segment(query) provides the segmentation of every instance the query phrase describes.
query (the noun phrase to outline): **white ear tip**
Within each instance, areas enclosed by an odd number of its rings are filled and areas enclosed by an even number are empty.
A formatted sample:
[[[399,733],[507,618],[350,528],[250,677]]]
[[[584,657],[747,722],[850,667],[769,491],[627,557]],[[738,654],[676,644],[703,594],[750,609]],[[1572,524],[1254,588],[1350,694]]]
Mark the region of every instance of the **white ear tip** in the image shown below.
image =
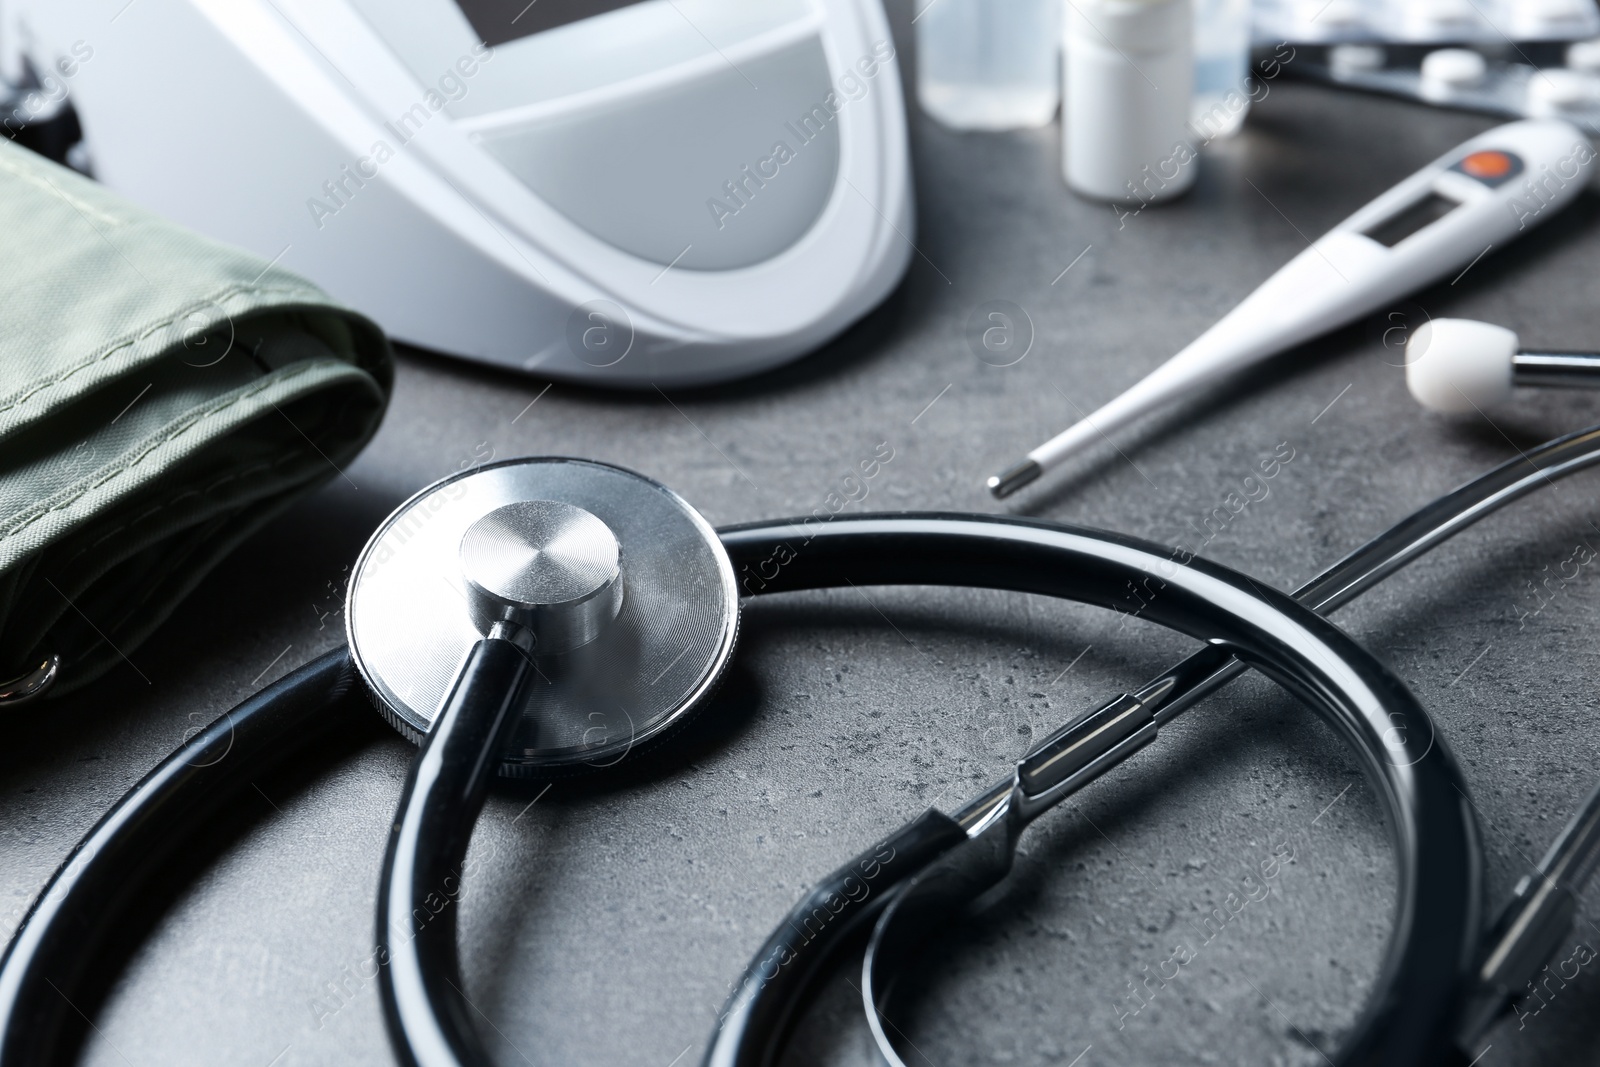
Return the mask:
[[[1512,390],[1513,357],[1519,344],[1515,332],[1492,324],[1462,319],[1434,319],[1420,327],[1406,344],[1406,382],[1413,397],[1426,408],[1437,412],[1455,414],[1468,413],[1497,405],[1509,398]]]

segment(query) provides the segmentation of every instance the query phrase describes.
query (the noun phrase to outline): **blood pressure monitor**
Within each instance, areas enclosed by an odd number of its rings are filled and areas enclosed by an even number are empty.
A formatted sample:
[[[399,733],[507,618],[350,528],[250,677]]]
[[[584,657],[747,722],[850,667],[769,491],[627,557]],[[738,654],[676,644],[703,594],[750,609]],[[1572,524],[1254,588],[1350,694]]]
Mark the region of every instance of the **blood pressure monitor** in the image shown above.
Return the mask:
[[[912,250],[912,212],[903,106],[893,43],[878,0],[24,0],[0,0],[0,44],[10,73],[63,84],[79,114],[94,175],[146,207],[306,275],[407,343],[551,377],[630,387],[719,381],[771,367],[826,342],[879,302],[898,281]]]

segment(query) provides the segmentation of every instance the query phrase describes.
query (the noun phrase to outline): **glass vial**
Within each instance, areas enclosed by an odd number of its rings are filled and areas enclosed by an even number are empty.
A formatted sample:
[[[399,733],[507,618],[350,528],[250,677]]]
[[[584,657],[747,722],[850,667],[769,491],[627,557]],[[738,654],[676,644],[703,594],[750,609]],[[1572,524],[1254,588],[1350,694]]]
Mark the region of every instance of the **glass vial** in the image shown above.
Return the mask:
[[[915,0],[920,12],[915,18],[917,40],[918,98],[923,110],[948,127],[969,130],[1001,130],[1041,126],[1053,119],[1059,99],[1058,50],[1060,0]]]
[[[1231,136],[1242,126],[1251,100],[1249,86],[1252,6],[1250,0],[1194,0],[1194,94],[1190,118],[1198,136],[1204,141]]]

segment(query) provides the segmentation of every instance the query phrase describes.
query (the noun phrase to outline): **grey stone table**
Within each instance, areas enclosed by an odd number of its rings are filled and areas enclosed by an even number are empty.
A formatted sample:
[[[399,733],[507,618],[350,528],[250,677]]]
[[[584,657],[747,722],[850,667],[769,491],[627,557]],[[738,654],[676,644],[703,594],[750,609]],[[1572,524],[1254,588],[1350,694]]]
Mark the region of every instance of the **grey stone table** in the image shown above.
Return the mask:
[[[1125,219],[1063,191],[1056,131],[963,136],[913,118],[918,248],[905,282],[885,305],[820,353],[758,380],[718,390],[621,396],[494,373],[421,353],[403,353],[388,424],[358,463],[243,547],[133,660],[93,691],[13,717],[0,766],[0,912],[9,928],[83,830],[193,728],[341,639],[344,568],[381,515],[425,482],[491,457],[568,452],[631,466],[673,485],[718,524],[812,511],[876,450],[893,454],[848,507],[998,510],[980,480],[1157,365],[1329,225],[1489,120],[1277,81],[1237,138],[1208,148],[1198,187],[1183,201]],[[493,797],[475,836],[461,920],[467,988],[500,1064],[686,1065],[697,1061],[731,979],[808,882],[930,804],[950,809],[994,779],[1042,731],[1147,676],[1187,650],[1187,641],[1110,613],[1019,596],[960,591],[871,589],[751,601],[734,677],[681,758],[613,784]],[[906,1030],[918,1064],[1321,1063],[1360,1008],[1389,928],[1393,856],[1371,792],[1330,732],[1289,696],[1252,677],[1178,721],[1159,743],[1034,827],[1006,898],[941,950]],[[1407,511],[1531,443],[1594,420],[1591,396],[1531,394],[1496,421],[1443,422],[1413,408],[1378,318],[1285,356],[1273,369],[1148,425],[1006,507],[1202,547],[1205,555],[1290,589]],[[195,874],[94,1010],[83,1058],[95,1066],[388,1064],[372,968],[372,904],[386,830],[412,749],[379,730],[304,771],[257,782],[257,821]],[[1483,825],[1490,900],[1501,900],[1597,778],[1600,577],[1587,568],[1539,603],[1529,592],[1583,544],[1600,544],[1593,476],[1576,478],[1477,528],[1346,609],[1338,619],[1386,660],[1436,714],[1463,765]],[[1600,207],[1590,194],[1560,219],[1396,310],[1483,317],[1554,348],[1599,340]],[[1494,1032],[1483,1065],[1600,1062],[1600,968],[1590,964],[1526,1017]],[[802,1020],[788,1064],[871,1064],[848,967]],[[1006,368],[979,361],[965,339],[970,316],[992,299],[1025,308],[1036,334],[1026,358]],[[1289,458],[1260,499],[1226,523],[1205,521],[1274,450]],[[1600,901],[1589,895],[1577,937],[1600,947]]]

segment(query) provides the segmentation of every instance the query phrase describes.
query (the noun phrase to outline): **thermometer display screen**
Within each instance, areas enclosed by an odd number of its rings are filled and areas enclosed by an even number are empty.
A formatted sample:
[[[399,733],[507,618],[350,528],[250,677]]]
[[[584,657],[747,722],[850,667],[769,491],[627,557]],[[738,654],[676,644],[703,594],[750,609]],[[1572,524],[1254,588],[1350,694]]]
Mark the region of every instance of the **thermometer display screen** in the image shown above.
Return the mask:
[[[520,0],[455,0],[474,29],[487,45],[496,46],[540,32],[632,5],[640,0]]]
[[[1460,206],[1459,202],[1433,192],[1429,193],[1364,232],[1367,236],[1387,247],[1393,247]]]

